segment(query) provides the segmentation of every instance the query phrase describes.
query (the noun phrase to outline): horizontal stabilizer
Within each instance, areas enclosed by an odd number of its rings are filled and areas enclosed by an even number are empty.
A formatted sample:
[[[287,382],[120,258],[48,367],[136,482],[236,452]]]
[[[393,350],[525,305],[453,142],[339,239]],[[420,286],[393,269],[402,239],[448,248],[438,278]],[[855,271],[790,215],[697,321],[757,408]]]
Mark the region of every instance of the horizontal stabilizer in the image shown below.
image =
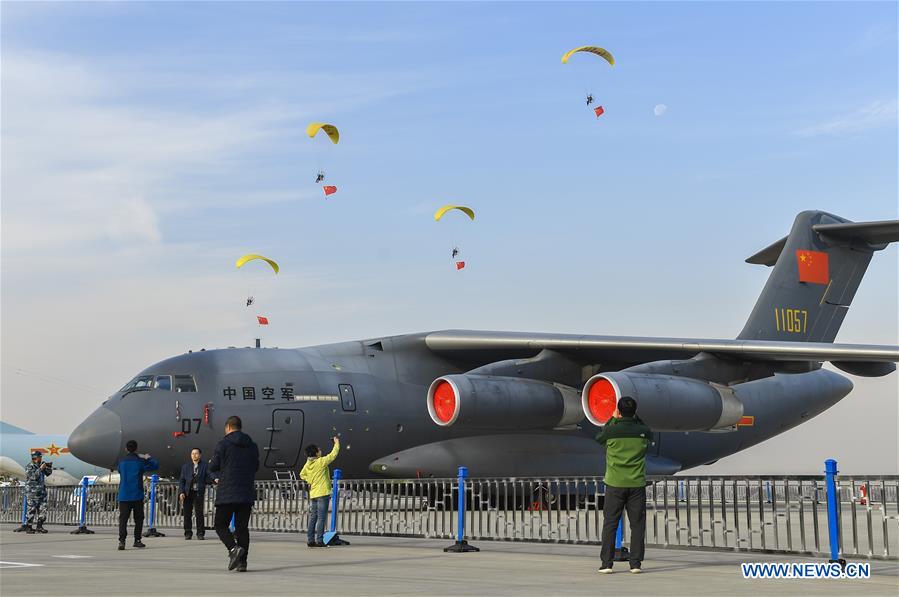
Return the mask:
[[[813,230],[824,239],[851,242],[861,242],[871,245],[884,245],[894,242],[899,242],[899,220],[888,221],[866,222],[859,223],[821,224],[813,226]]]
[[[776,262],[786,244],[788,237],[785,236],[762,250],[746,259],[746,263],[769,266],[773,266]]]
[[[881,249],[891,242],[899,242],[899,220],[889,220],[887,221],[861,222],[850,222],[813,225],[812,229],[822,240],[831,245],[864,243],[874,250]],[[785,236],[772,244],[746,259],[746,263],[769,266],[775,265],[789,238]]]

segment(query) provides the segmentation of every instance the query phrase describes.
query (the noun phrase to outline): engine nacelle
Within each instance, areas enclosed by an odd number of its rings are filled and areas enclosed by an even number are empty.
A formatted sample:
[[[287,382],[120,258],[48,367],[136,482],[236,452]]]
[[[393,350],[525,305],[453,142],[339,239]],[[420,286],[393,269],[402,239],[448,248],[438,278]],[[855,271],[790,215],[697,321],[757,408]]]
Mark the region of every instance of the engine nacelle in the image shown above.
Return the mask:
[[[427,396],[428,411],[433,421],[440,426],[447,427],[452,425],[497,430],[547,429],[576,424],[583,419],[578,391],[568,386],[529,379],[495,376],[457,374],[439,377],[430,385]]]
[[[582,394],[582,408],[589,421],[595,425],[604,425],[611,417],[617,406],[618,400],[624,396],[633,397],[637,404],[637,416],[652,429],[658,431],[705,431],[730,427],[737,424],[743,415],[743,405],[730,387],[693,379],[666,375],[617,372],[594,375],[585,385]]]

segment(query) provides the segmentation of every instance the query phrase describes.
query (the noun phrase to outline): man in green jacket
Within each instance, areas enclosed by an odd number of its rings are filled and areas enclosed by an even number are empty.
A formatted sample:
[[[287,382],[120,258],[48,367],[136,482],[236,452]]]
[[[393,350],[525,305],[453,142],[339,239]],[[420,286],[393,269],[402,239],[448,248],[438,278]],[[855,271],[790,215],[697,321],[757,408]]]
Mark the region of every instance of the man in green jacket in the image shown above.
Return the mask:
[[[601,562],[600,573],[612,573],[616,534],[623,511],[626,507],[631,532],[629,559],[631,573],[640,573],[644,555],[646,507],[645,455],[652,436],[651,431],[636,415],[637,405],[633,398],[626,396],[619,399],[616,411],[595,439],[606,448],[604,518],[601,542]]]

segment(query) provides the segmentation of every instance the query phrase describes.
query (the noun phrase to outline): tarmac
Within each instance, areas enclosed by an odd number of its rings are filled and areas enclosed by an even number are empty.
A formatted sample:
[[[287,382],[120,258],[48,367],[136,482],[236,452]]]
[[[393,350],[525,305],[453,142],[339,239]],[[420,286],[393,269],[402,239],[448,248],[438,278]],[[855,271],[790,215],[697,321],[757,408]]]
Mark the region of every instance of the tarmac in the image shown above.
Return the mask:
[[[70,535],[71,527],[49,526],[49,535],[12,534],[13,525],[1,525],[0,530],[0,592],[4,596],[33,595],[295,595],[299,594],[322,595],[573,595],[620,594],[647,595],[844,595],[855,593],[896,596],[899,592],[899,561],[872,561],[870,580],[743,580],[740,562],[822,562],[811,557],[687,550],[648,549],[642,575],[629,574],[626,563],[617,562],[611,575],[598,575],[598,547],[536,543],[478,542],[480,553],[444,554],[445,540],[345,536],[352,545],[311,550],[305,546],[305,536],[294,533],[252,533],[248,572],[228,572],[226,552],[211,529],[205,541],[185,541],[179,530],[165,529],[166,537],[144,539],[147,549],[128,548],[119,553],[115,529],[97,527],[95,535]]]

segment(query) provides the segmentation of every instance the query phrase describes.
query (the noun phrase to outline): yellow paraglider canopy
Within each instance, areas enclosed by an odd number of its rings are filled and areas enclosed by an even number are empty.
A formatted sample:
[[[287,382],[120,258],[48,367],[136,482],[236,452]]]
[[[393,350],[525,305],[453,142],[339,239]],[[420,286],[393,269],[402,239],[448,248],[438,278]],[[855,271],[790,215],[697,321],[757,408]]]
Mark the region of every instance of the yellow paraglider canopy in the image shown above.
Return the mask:
[[[313,122],[307,126],[306,132],[309,137],[312,138],[321,130],[325,130],[324,131],[332,142],[332,143],[337,144],[339,140],[339,131],[335,125],[318,122]]]
[[[262,260],[268,263],[276,274],[279,273],[279,265],[273,260],[264,256],[257,254],[246,254],[238,259],[236,262],[236,267],[241,268],[245,264],[250,261],[255,260]]]
[[[470,208],[465,206],[453,205],[445,205],[437,210],[434,215],[435,221],[440,221],[444,214],[452,210],[459,210],[468,215],[471,220],[475,220],[475,212]]]
[[[580,52],[585,52],[597,55],[605,59],[610,65],[615,65],[614,57],[608,51],[603,48],[595,46],[581,46],[565,53],[562,57],[562,63],[565,64],[573,54]]]

